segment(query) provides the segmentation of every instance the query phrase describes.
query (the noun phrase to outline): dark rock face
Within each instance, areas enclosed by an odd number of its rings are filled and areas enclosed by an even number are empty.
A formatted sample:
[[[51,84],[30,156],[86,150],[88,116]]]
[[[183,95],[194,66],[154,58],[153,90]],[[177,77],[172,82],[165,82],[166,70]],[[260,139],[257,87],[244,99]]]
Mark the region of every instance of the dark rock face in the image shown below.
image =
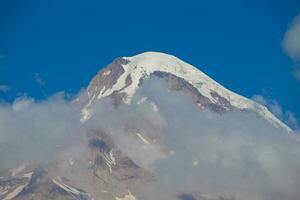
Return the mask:
[[[72,196],[71,196],[64,190],[53,183],[51,182],[48,183],[49,185],[47,189],[47,193],[46,198],[53,200],[58,199],[62,199],[71,200],[73,199]]]
[[[113,144],[108,136],[104,133],[100,131],[95,133],[94,133],[89,136],[88,146],[91,152],[93,164],[93,168],[94,174],[100,168],[103,170],[109,170],[109,167],[113,168],[116,166],[114,165],[107,165],[110,164],[106,162],[107,159],[111,159],[109,158],[107,158],[114,147]]]
[[[227,109],[228,110],[233,110],[234,108],[228,100],[223,97],[222,97],[217,93],[213,91],[211,93],[212,97],[213,97],[218,100],[219,105],[223,106],[222,107]]]
[[[89,147],[92,148],[97,148],[104,152],[109,150],[109,148],[105,142],[104,142],[100,139],[91,139],[89,143]]]
[[[15,177],[17,178],[12,177],[14,178],[9,178],[1,180],[0,181],[0,187],[6,188],[13,187],[16,185],[21,185],[27,183],[28,180],[25,178],[21,178]]]
[[[131,62],[127,60],[122,58],[119,58],[115,60],[105,68],[99,71],[98,73],[92,80],[88,87],[88,93],[91,99],[93,96],[97,97],[102,91],[102,93],[112,88],[113,85],[116,84],[119,78],[124,72],[123,66],[121,65],[125,65]],[[121,104],[126,96],[126,94],[121,92],[120,91],[127,87],[132,83],[132,79],[130,75],[128,75],[125,80],[125,86],[118,91],[115,91],[109,96],[111,100],[113,105],[117,107],[120,103]]]
[[[118,91],[115,91],[109,96],[111,101],[112,105],[116,107],[124,102],[124,98],[126,97],[126,94]]]
[[[48,185],[46,198],[53,200],[59,199],[74,200],[88,200],[90,199],[86,193],[82,190],[78,189],[81,193],[79,194],[75,194],[68,192],[55,184],[52,182],[48,182]]]
[[[93,170],[95,175],[102,179],[107,179],[107,176],[103,178],[103,172],[98,173],[99,170],[103,171],[103,170],[110,174],[111,176],[120,181],[125,182],[129,182],[133,183],[132,181],[137,182],[145,178],[148,180],[152,179],[152,175],[148,172],[137,165],[128,157],[123,154],[112,142],[111,138],[105,133],[100,131],[96,133],[93,133],[90,137],[89,142],[89,146],[92,152],[93,158]],[[113,152],[112,159],[110,156]]]
[[[32,173],[33,173],[31,178],[28,184],[19,195],[20,196],[24,196],[29,195],[35,191],[39,186],[40,182],[42,179],[45,174],[46,176],[46,171],[43,170],[42,166],[38,166],[38,167],[34,169]]]
[[[118,78],[124,73],[124,69],[123,69],[122,65],[127,64],[129,61],[125,59],[121,58],[117,58],[119,59],[116,59],[110,64],[105,68],[99,71],[97,75],[93,78],[88,88],[88,93],[92,96],[98,96],[102,90],[102,92],[104,92],[109,89],[111,89],[114,84],[117,83]],[[129,76],[128,81],[126,78],[126,83],[127,81],[129,85],[131,80]]]
[[[218,104],[212,103],[208,98],[204,96],[192,85],[183,79],[169,73],[159,71],[155,71],[152,75],[165,79],[169,83],[171,91],[172,90],[178,91],[182,91],[184,92],[191,97],[193,101],[198,107],[203,108],[207,108],[212,111],[220,114],[225,112],[228,110],[233,110],[234,108],[230,103],[229,101],[219,95],[215,92],[211,93],[214,98],[215,96],[217,100],[218,98]]]

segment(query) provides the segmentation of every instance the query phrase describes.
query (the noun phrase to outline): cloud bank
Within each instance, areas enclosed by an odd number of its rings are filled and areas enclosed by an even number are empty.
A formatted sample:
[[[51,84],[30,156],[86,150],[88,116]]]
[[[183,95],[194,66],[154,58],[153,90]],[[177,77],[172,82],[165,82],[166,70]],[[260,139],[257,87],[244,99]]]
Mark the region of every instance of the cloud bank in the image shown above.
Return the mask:
[[[24,163],[33,162],[51,162],[59,152],[64,150],[72,141],[76,137],[83,131],[78,122],[79,115],[77,113],[68,101],[64,99],[63,95],[57,94],[46,100],[36,102],[34,99],[25,96],[17,99],[11,104],[5,103],[0,103],[0,170],[3,169]]]
[[[45,101],[37,101],[28,97],[17,98],[13,104],[1,103],[0,108],[0,169],[22,163],[29,160],[36,162],[50,163],[69,148],[78,138],[82,138],[91,130],[101,130],[110,136],[117,147],[141,167],[151,171],[155,177],[155,181],[146,187],[141,186],[140,190],[135,192],[147,199],[162,199],[167,194],[179,194],[183,193],[202,195],[210,195],[219,194],[230,196],[234,199],[257,200],[280,200],[285,199],[298,200],[300,196],[299,188],[300,182],[300,142],[292,138],[283,130],[276,129],[269,124],[256,113],[235,111],[225,113],[221,115],[205,110],[199,111],[190,98],[182,92],[170,91],[167,83],[160,79],[153,79],[145,81],[130,105],[120,105],[116,107],[112,105],[109,98],[104,99],[91,106],[94,111],[92,118],[84,124],[79,122],[79,112],[73,103],[67,100],[61,95],[55,95]],[[137,133],[143,136],[149,143],[141,140]]]

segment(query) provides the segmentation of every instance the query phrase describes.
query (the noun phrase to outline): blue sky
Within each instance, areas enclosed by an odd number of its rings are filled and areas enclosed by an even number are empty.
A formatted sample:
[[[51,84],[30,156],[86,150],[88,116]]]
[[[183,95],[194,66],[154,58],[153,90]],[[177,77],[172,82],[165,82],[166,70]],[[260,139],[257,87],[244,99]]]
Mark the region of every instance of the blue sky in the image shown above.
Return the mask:
[[[204,72],[231,90],[250,98],[256,95],[262,95],[265,103],[283,110],[280,114],[284,116],[286,111],[290,111],[300,118],[300,82],[292,75],[300,63],[288,56],[282,45],[284,36],[291,25],[292,20],[300,13],[300,0],[277,0],[187,1],[103,1],[13,0],[1,0],[0,5],[0,79],[0,98],[10,102],[17,97],[26,94],[37,99],[43,99],[56,92],[63,91],[74,94],[87,85],[96,72],[117,57],[134,55],[146,51],[159,51],[172,54],[198,67]]]

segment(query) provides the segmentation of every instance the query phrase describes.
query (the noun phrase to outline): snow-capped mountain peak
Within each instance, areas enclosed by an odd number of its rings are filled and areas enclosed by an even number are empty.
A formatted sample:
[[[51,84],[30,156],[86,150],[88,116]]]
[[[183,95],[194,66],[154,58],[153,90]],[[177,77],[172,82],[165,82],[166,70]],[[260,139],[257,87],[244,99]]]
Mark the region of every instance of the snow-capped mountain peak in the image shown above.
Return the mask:
[[[241,110],[248,110],[256,112],[276,127],[285,129],[289,132],[292,132],[290,128],[278,119],[265,107],[249,99],[228,90],[201,71],[197,68],[181,60],[174,56],[163,53],[155,52],[146,52],[130,57],[123,57],[116,60],[106,68],[102,69],[93,79],[88,88],[88,95],[90,100],[82,111],[83,115],[82,121],[87,120],[91,115],[91,111],[89,109],[90,104],[97,99],[110,96],[115,93],[122,94],[122,98],[123,102],[130,104],[133,96],[138,89],[142,81],[151,75],[156,72],[166,73],[179,78],[192,86],[212,104],[223,107],[226,111],[231,107]]]

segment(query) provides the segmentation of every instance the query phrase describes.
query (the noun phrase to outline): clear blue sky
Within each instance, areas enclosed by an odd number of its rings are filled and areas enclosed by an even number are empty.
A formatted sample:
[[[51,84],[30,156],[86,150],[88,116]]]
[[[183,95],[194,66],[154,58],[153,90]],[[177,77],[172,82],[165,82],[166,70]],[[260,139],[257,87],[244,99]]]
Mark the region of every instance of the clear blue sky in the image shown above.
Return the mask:
[[[0,92],[0,97],[10,102],[17,96],[25,93],[37,99],[41,99],[59,91],[64,91],[76,93],[81,87],[85,87],[96,72],[117,57],[134,55],[146,51],[159,51],[172,54],[198,67],[204,72],[228,88],[247,97],[260,94],[277,101],[286,110],[290,110],[300,117],[300,83],[292,75],[292,71],[295,64],[284,52],[282,45],[282,39],[290,22],[300,11],[300,0],[277,0],[187,1],[155,1],[105,1],[99,0],[95,1],[29,0],[0,0],[0,85],[8,85],[11,89],[6,92]]]

